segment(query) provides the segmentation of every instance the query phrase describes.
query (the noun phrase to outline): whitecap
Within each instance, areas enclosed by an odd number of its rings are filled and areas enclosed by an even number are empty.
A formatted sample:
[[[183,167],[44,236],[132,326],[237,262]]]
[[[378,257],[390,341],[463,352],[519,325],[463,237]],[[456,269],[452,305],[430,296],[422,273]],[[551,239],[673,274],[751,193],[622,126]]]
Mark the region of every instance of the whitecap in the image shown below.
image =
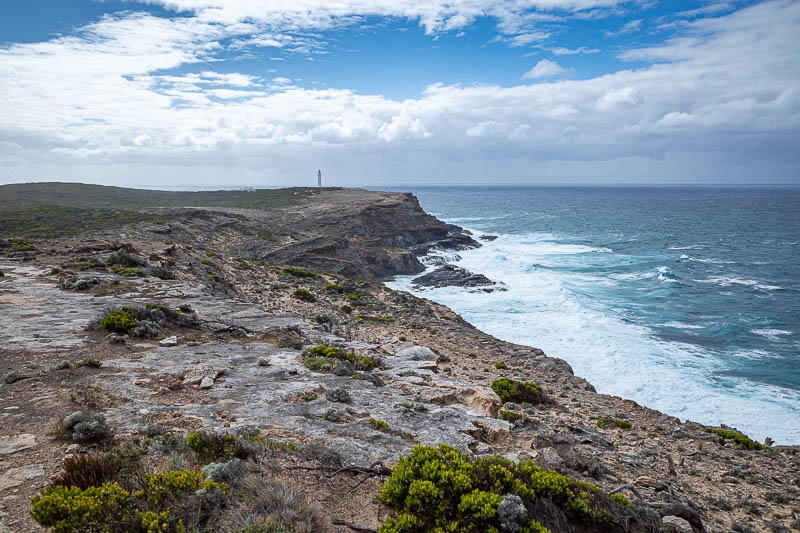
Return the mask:
[[[672,250],[700,250],[705,249],[706,246],[701,244],[697,244],[699,245],[680,246],[670,247],[667,249]]]
[[[663,327],[667,327],[679,329],[702,329],[706,326],[691,324],[687,324],[679,322],[671,321],[673,322],[667,322],[660,325]]]
[[[773,285],[767,285],[760,282],[761,281],[732,277],[719,276],[717,277],[713,277],[702,280],[693,280],[699,283],[714,283],[724,287],[729,287],[733,285],[737,285],[753,287],[757,289],[772,291],[782,289],[782,287]]]
[[[776,341],[782,340],[780,336],[790,335],[794,332],[784,330],[769,328],[752,329],[751,331],[753,333],[765,337],[771,340]]]

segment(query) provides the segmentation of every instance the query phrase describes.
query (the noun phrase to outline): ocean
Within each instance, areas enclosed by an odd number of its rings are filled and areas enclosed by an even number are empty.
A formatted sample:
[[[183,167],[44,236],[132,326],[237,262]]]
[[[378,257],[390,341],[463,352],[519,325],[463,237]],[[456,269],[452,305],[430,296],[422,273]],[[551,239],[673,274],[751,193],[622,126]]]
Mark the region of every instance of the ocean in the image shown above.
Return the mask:
[[[778,187],[452,187],[410,188],[427,212],[472,231],[477,237],[486,234],[499,236],[478,249],[442,254],[452,263],[505,284],[508,291],[487,293],[451,287],[419,291],[411,287],[412,276],[400,276],[387,285],[445,304],[481,330],[505,340],[542,348],[546,354],[564,359],[602,393],[621,396],[677,417],[711,425],[728,424],[761,441],[768,436],[780,444],[800,444],[800,188]]]

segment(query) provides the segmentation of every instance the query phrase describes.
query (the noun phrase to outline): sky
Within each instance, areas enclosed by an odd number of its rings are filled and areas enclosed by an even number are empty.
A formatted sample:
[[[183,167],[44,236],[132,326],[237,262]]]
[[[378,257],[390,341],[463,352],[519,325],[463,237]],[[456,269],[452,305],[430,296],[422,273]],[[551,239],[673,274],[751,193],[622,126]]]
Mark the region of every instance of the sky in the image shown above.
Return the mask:
[[[316,185],[316,169],[322,169],[324,185],[677,184],[800,184],[800,0],[743,1],[620,0],[5,0],[0,3],[0,182],[69,181],[140,187]]]

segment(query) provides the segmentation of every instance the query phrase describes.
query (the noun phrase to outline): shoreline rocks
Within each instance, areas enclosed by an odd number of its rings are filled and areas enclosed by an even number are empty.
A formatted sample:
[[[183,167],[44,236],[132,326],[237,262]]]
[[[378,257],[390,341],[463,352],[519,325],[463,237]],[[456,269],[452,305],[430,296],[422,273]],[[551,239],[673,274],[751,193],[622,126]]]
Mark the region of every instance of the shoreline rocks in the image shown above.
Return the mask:
[[[446,264],[427,274],[418,277],[412,280],[412,284],[416,289],[433,288],[439,288],[451,286],[482,290],[483,292],[502,291],[508,290],[503,285],[493,281],[481,274],[475,274],[463,268],[450,264]]]

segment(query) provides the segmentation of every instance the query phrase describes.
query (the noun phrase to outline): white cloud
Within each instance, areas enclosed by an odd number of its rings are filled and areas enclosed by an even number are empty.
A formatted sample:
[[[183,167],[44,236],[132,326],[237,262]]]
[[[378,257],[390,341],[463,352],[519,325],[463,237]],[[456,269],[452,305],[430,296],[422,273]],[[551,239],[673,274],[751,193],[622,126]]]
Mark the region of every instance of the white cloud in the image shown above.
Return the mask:
[[[565,72],[565,69],[555,62],[547,59],[542,59],[533,67],[524,74],[522,78],[529,79],[533,79],[551,77]]]
[[[308,161],[324,160],[353,182],[365,182],[377,174],[422,179],[427,175],[490,176],[502,172],[526,177],[534,167],[546,175],[614,177],[614,171],[644,176],[676,174],[676,168],[732,173],[748,170],[797,175],[796,141],[800,131],[800,86],[796,66],[800,61],[800,47],[792,46],[800,20],[800,2],[784,0],[761,3],[726,16],[690,21],[683,36],[652,47],[623,51],[622,59],[656,62],[649,67],[616,72],[589,79],[514,86],[433,84],[417,97],[399,100],[376,94],[360,94],[348,88],[308,90],[291,84],[300,82],[281,77],[265,80],[209,68],[198,74],[164,75],[159,71],[209,60],[223,39],[245,37],[245,27],[210,22],[211,16],[169,19],[133,14],[105,18],[74,36],[0,48],[0,152],[0,180],[62,176],[101,179],[113,165],[115,175],[132,177],[146,166],[153,181],[181,175],[180,169],[193,167],[186,180],[229,176],[233,167],[245,180],[271,179],[289,182]],[[542,59],[530,75],[549,76],[564,72],[557,63]]]
[[[575,49],[571,49],[563,47],[559,47],[547,48],[550,52],[557,56],[567,55],[588,54],[595,54],[600,52],[600,50],[595,48],[590,48],[583,46]]]

